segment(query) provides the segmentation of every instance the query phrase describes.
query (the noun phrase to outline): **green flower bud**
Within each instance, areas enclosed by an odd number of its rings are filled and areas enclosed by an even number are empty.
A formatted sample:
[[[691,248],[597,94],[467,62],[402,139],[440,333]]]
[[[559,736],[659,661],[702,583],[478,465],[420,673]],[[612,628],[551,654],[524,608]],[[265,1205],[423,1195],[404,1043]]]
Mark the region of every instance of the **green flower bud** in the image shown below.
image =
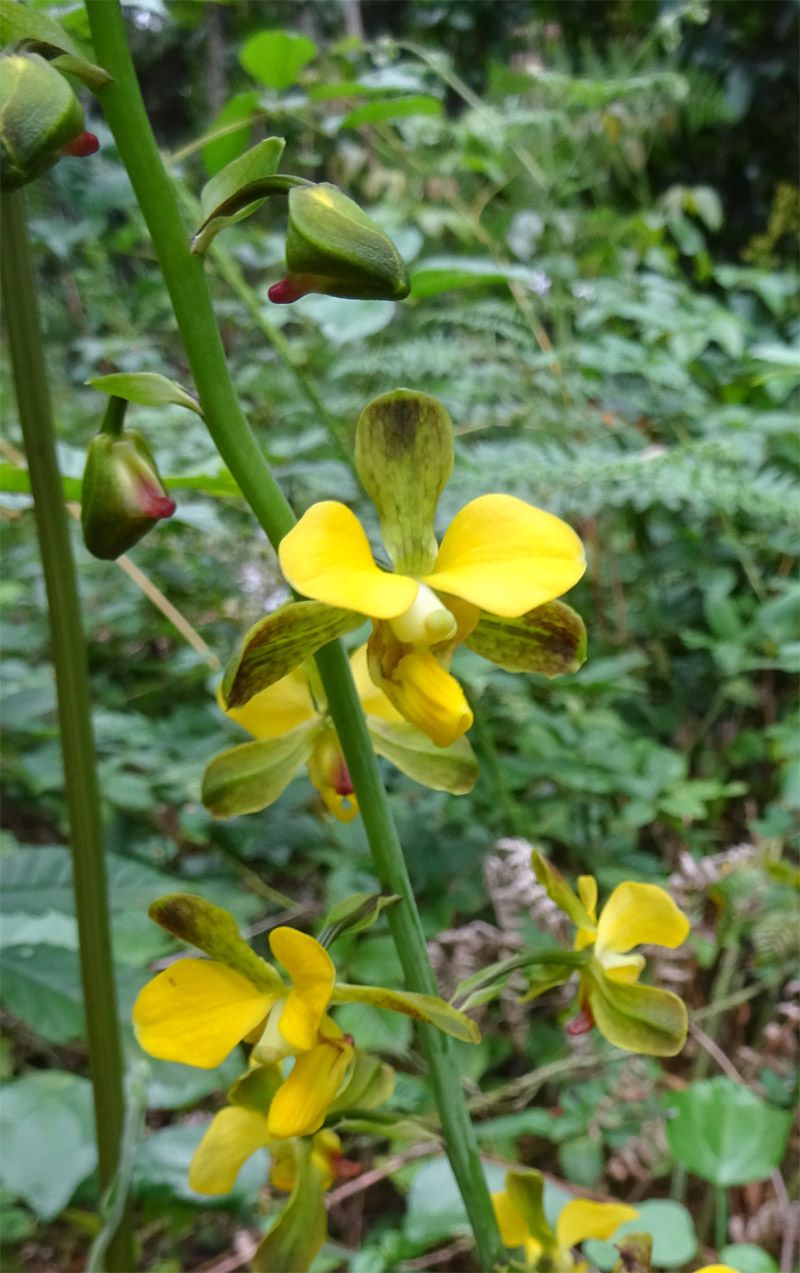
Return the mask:
[[[125,430],[116,436],[108,432],[101,432],[92,439],[89,445],[83,479],[81,521],[85,546],[96,557],[106,560],[116,559],[141,539],[158,519],[172,516],[176,507],[175,502],[167,495],[148,444],[139,431]]]
[[[323,184],[295,187],[289,191],[289,224],[286,242],[287,278],[269,289],[269,298],[275,303],[289,303],[311,291],[348,299],[400,300],[408,295],[410,288],[407,268],[391,240],[358,206],[333,185]]]
[[[89,155],[98,149],[97,138],[84,131],[83,109],[68,82],[47,60],[37,54],[26,52],[3,55],[0,59],[0,181],[5,192],[13,191],[35,179],[56,163],[63,154]]]

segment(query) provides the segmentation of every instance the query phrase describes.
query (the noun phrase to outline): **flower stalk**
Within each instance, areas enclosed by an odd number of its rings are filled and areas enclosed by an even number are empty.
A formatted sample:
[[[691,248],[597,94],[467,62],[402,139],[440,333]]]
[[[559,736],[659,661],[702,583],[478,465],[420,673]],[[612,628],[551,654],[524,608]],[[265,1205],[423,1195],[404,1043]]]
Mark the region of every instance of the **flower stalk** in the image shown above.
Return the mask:
[[[249,505],[275,547],[293,525],[295,520],[245,419],[231,382],[201,260],[189,252],[189,241],[147,117],[129,51],[119,0],[86,0],[96,56],[114,80],[98,94],[150,232],[164,276],[209,431]],[[316,657],[328,703],[352,779],[381,887],[403,899],[387,916],[409,990],[435,995],[436,986],[410,881],[344,650],[337,641],[320,650]],[[481,1267],[491,1269],[500,1253],[500,1238],[454,1059],[447,1043],[432,1027],[419,1027],[450,1160],[473,1227]]]
[[[100,1190],[108,1190],[117,1170],[124,1111],[122,1065],[112,959],[104,845],[91,718],[87,661],[62,483],[58,465],[22,191],[3,196],[2,283],[10,350],[21,424],[29,469],[49,609],[70,834],[82,980],[95,1111]],[[134,1268],[129,1220],[124,1216],[107,1248],[104,1267],[112,1273],[124,1273]]]

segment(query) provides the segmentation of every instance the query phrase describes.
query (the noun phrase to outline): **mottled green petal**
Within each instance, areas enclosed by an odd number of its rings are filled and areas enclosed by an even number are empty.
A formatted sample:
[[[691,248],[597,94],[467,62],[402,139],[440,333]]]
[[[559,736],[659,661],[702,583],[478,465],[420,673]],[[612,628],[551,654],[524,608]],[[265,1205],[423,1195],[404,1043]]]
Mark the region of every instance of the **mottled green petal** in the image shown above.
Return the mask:
[[[687,1035],[687,1012],[684,1004],[674,993],[658,988],[611,980],[603,971],[599,961],[592,959],[584,976],[590,1007],[597,1027],[606,1039],[616,1046],[635,1053],[658,1056],[672,1056],[681,1051]]]
[[[316,738],[324,727],[318,719],[299,725],[282,736],[249,742],[221,753],[210,762],[203,774],[201,800],[213,817],[222,819],[262,810],[280,796],[310,755]]]
[[[251,628],[245,638],[239,656],[227,667],[222,687],[225,707],[240,707],[256,694],[286,676],[322,647],[362,624],[364,616],[313,601],[287,603]]]
[[[391,722],[368,716],[367,724],[375,752],[388,760],[403,773],[415,781],[432,789],[446,791],[452,794],[466,794],[473,788],[479,772],[478,762],[466,737],[462,737],[448,747],[438,747],[430,738],[408,722]]]
[[[343,983],[336,983],[330,1003],[337,1004],[361,1002],[400,1013],[435,1026],[444,1032],[464,1041],[475,1043],[480,1042],[480,1032],[476,1023],[444,1001],[435,996],[392,990],[384,987],[351,985]]]
[[[451,473],[453,462],[453,437],[451,421],[444,407],[433,398],[423,393],[401,389],[380,396],[366,406],[359,419],[356,435],[356,465],[362,481],[379,513],[383,541],[398,572],[414,575],[430,572],[435,562],[437,547],[434,531],[434,517],[439,497]]]
[[[532,853],[532,866],[538,882],[545,888],[549,896],[563,912],[567,914],[574,924],[580,929],[594,930],[595,926],[579,897],[575,894],[561,874],[538,850],[534,849]]]
[[[252,950],[240,934],[235,919],[230,913],[201,897],[191,894],[177,893],[163,896],[150,904],[149,913],[152,920],[175,936],[201,950],[211,958],[246,977],[258,988],[268,993],[284,993],[284,986],[279,974]]]
[[[546,1251],[555,1248],[555,1237],[545,1217],[543,1202],[543,1193],[544,1181],[541,1173],[536,1170],[508,1170],[505,1179],[505,1190],[514,1208],[524,1220],[527,1227],[529,1236],[535,1238]]]
[[[505,618],[484,613],[475,629],[464,643],[469,649],[510,672],[538,673],[550,677],[577,670],[586,659],[586,630],[582,619],[569,605],[557,600],[536,608],[517,618]]]

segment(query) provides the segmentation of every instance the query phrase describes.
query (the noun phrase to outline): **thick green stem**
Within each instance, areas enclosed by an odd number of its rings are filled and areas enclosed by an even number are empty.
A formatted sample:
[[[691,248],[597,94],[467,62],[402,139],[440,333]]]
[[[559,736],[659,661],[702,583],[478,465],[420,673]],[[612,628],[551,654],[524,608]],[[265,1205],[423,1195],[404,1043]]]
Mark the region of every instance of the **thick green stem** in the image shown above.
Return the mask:
[[[109,1189],[117,1169],[124,1109],[121,1054],[111,948],[106,869],[91,719],[87,662],[75,572],[55,443],[22,191],[3,197],[2,289],[19,412],[30,476],[49,610],[70,835],[82,981],[95,1112],[100,1189]],[[106,1268],[112,1273],[128,1273],[134,1267],[129,1219],[124,1216],[106,1252]]]
[[[208,428],[224,460],[274,546],[295,521],[245,420],[233,390],[201,260],[189,253],[189,241],[145,111],[128,47],[119,0],[86,0],[97,59],[115,78],[98,94],[150,232],[170,296]],[[328,701],[343,746],[381,885],[404,898],[388,915],[409,989],[434,994],[436,986],[411,885],[344,651],[337,643],[320,652],[318,663]],[[420,1029],[448,1152],[473,1227],[482,1268],[490,1270],[501,1252],[501,1243],[459,1077],[447,1038],[428,1027]]]

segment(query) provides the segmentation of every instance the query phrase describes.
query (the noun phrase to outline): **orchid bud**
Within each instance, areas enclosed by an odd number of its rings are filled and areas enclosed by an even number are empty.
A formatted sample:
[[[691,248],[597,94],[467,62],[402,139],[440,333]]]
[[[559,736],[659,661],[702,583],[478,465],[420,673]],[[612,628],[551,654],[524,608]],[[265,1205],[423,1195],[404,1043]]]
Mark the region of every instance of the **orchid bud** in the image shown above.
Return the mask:
[[[139,431],[125,430],[116,435],[103,431],[92,439],[89,445],[83,479],[81,523],[86,547],[96,557],[106,560],[116,559],[141,539],[158,519],[171,517],[176,507],[175,502],[167,495],[148,444]]]
[[[68,82],[46,59],[35,53],[24,52],[5,55],[0,59],[0,181],[5,192],[11,192],[37,178],[51,167],[65,154],[84,156],[94,153],[99,147],[95,136],[85,131],[83,109]]]
[[[410,291],[407,268],[391,240],[358,206],[332,184],[295,186],[289,193],[289,224],[286,242],[287,278],[269,289],[269,299],[278,304],[290,303],[311,291],[348,299],[402,300]]]

